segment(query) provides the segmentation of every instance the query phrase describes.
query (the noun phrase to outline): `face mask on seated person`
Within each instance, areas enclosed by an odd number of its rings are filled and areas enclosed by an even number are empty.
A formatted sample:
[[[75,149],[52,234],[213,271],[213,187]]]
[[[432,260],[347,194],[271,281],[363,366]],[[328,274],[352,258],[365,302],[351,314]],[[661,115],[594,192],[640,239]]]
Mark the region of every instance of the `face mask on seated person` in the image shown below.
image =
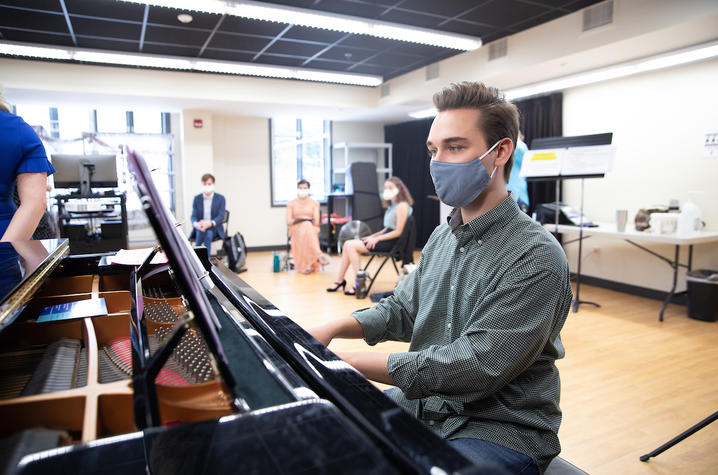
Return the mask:
[[[297,196],[301,198],[309,196],[309,190],[307,189],[301,189],[301,188],[297,190]]]
[[[396,197],[398,195],[399,191],[398,189],[392,189],[394,190],[389,189],[385,189],[382,194],[382,198],[387,201],[389,201]]]
[[[470,161],[461,163],[443,162],[432,159],[430,163],[430,171],[436,190],[437,194],[442,202],[453,207],[463,207],[474,201],[490,182],[497,168],[496,165],[490,175],[481,162],[502,140],[498,140],[484,155]]]
[[[204,185],[203,187],[205,195],[206,194],[211,194],[214,190],[214,185]]]

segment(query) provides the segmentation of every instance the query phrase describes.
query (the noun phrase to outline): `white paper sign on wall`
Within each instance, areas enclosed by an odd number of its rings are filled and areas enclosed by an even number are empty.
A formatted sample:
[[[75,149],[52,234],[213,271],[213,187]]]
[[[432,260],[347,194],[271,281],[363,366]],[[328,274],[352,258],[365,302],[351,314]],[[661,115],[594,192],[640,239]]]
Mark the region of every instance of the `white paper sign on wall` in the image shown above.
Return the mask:
[[[704,137],[703,150],[703,158],[718,158],[718,132],[713,132],[711,133],[706,133]]]

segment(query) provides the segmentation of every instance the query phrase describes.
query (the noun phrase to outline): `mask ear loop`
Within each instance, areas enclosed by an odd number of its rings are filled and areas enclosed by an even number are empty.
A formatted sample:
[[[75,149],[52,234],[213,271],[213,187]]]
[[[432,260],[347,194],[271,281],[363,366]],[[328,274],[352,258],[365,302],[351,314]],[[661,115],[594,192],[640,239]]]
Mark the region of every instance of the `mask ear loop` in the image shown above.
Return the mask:
[[[486,152],[487,153],[483,156],[485,157],[492,151],[497,147],[497,145],[504,139],[502,139],[498,141]],[[493,170],[490,175],[490,179],[493,179],[493,177],[498,167],[495,164]]]

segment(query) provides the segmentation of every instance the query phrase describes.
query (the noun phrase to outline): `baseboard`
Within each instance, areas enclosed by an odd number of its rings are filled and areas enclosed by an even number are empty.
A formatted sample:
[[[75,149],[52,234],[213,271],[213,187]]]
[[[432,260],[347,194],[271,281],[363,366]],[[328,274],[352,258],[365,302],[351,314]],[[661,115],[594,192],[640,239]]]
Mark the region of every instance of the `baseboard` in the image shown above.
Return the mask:
[[[667,292],[619,282],[599,278],[585,275],[581,275],[581,283],[638,296],[663,301],[668,297],[669,293]],[[685,293],[681,293],[671,298],[671,303],[685,306],[687,303]],[[572,281],[575,277],[576,273],[571,273]]]
[[[287,245],[286,244],[282,245],[278,245],[260,246],[248,246],[246,249],[247,252],[255,252],[278,251],[287,251]]]

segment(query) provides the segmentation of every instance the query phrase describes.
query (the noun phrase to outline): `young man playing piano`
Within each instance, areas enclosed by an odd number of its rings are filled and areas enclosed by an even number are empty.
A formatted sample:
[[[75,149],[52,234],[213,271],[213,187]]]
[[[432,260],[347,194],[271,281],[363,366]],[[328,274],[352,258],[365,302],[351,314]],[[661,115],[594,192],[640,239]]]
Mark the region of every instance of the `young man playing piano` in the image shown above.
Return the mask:
[[[561,247],[552,236],[520,210],[506,188],[519,127],[517,110],[497,89],[466,82],[447,87],[433,97],[438,111],[427,140],[431,174],[440,200],[454,208],[446,224],[438,225],[423,250],[417,269],[398,285],[393,295],[370,308],[309,331],[326,346],[335,338],[364,338],[370,346],[384,340],[410,341],[409,352],[388,354],[365,352],[339,355],[369,379],[397,386],[388,393],[394,401],[421,420],[468,458],[489,473],[541,473],[560,450],[557,434],[561,418],[559,373],[553,361],[565,355],[559,336],[572,299],[567,260]]]

